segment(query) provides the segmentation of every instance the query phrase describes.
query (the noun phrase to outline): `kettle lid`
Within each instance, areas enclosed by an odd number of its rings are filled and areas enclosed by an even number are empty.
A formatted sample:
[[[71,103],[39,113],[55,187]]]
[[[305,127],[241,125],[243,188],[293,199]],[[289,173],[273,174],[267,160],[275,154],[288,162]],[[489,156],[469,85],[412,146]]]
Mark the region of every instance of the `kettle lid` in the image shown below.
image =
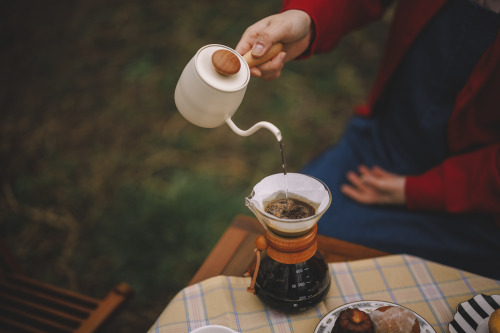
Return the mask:
[[[195,57],[195,67],[198,74],[203,81],[215,89],[226,92],[231,92],[240,90],[246,87],[250,78],[250,71],[247,63],[242,56],[232,49],[226,46],[217,44],[211,44],[203,47],[198,51]],[[215,52],[222,49],[227,50],[235,54],[238,58],[240,62],[240,70],[236,73],[232,75],[224,75],[217,72],[212,62],[212,57]]]

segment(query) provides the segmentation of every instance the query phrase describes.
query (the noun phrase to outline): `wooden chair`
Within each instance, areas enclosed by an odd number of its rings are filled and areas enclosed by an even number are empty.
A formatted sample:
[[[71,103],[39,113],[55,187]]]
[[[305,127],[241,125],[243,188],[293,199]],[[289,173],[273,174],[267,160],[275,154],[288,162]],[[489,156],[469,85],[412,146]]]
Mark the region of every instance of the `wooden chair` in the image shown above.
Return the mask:
[[[56,333],[61,332],[95,332],[132,294],[132,289],[127,283],[121,283],[113,289],[102,299],[97,299],[37,281],[26,276],[0,237],[0,332],[31,332],[35,333],[42,332]]]

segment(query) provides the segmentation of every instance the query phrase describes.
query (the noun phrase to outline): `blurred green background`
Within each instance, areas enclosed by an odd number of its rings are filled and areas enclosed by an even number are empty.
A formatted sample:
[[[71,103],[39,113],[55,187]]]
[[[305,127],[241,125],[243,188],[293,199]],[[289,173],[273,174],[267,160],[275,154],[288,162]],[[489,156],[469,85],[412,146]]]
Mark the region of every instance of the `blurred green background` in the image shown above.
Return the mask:
[[[214,42],[235,47],[245,28],[259,19],[279,11],[280,1],[259,0],[147,1],[33,1],[3,2],[0,12],[0,136],[0,233],[30,276],[99,298],[120,281],[127,281],[136,294],[108,329],[114,332],[144,332],[150,327],[171,298],[186,285],[236,214],[251,214],[244,205],[244,198],[261,178],[281,171],[279,144],[269,131],[260,131],[249,137],[239,137],[226,126],[214,129],[199,128],[185,121],[177,111],[173,99],[175,86],[183,68],[200,47]],[[272,122],[282,130],[288,172],[296,172],[313,157],[337,141],[354,106],[364,101],[376,71],[389,18],[346,37],[335,52],[288,64],[280,79],[270,82],[252,78],[242,104],[232,120],[244,130],[262,119]]]

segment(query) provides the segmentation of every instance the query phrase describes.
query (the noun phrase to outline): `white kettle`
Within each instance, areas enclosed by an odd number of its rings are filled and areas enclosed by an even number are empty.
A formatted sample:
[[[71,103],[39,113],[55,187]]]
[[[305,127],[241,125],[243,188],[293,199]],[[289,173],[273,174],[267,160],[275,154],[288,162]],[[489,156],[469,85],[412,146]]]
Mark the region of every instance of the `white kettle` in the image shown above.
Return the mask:
[[[263,121],[256,124],[247,130],[241,130],[234,123],[231,118],[238,108],[242,101],[250,78],[250,68],[266,62],[282,50],[282,44],[278,43],[274,45],[266,55],[260,58],[255,58],[251,55],[251,51],[242,56],[232,49],[226,46],[215,44],[205,46],[200,49],[185,67],[177,84],[175,92],[175,102],[178,109],[185,119],[198,126],[206,128],[214,128],[226,123],[237,135],[247,136],[252,134],[262,127],[271,131],[276,137],[278,141],[282,140],[281,133],[279,129],[271,123]]]

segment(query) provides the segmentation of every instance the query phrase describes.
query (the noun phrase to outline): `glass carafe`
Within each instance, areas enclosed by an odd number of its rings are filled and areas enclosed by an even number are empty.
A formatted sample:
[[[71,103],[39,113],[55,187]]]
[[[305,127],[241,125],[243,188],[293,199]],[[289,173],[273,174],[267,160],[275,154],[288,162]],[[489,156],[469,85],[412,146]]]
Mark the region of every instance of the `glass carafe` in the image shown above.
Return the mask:
[[[306,310],[314,306],[323,299],[330,287],[331,280],[327,264],[317,249],[317,222],[329,206],[331,202],[331,193],[324,183],[312,177],[305,175],[288,173],[286,181],[283,174],[273,175],[265,178],[255,186],[251,195],[246,198],[246,204],[254,213],[266,230],[265,236],[260,236],[257,240],[256,263],[252,273],[253,279],[249,291],[255,293],[263,302],[271,307],[284,312],[293,313]],[[315,208],[315,215],[300,219],[288,219],[278,218],[266,212],[265,207],[267,203],[284,195],[306,201]]]

